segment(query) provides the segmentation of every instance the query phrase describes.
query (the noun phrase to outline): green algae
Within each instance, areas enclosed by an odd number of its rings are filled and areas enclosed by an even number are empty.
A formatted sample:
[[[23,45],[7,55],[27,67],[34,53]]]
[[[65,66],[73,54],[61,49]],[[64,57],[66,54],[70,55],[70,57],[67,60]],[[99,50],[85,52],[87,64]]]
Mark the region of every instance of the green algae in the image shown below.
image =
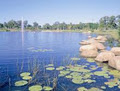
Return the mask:
[[[41,91],[42,90],[42,86],[38,85],[34,85],[34,86],[29,87],[29,91]]]
[[[20,81],[15,82],[15,86],[23,86],[27,84],[28,84],[28,82],[24,80],[20,80]]]
[[[48,91],[49,91],[53,90],[53,88],[48,86],[45,86],[44,85],[43,90]]]
[[[20,74],[21,77],[28,76],[31,74],[28,72],[24,72]]]

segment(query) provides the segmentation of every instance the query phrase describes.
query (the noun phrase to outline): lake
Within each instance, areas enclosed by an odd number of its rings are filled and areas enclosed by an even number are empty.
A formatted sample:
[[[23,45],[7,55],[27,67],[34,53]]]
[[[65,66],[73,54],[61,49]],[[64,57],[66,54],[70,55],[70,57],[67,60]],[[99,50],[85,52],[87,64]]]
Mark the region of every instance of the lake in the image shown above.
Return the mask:
[[[116,78],[118,81],[119,77],[114,76],[111,71],[111,73],[108,72],[111,70],[115,70],[111,68],[110,68],[105,64],[107,63],[98,63],[89,59],[83,58],[80,56],[79,49],[80,47],[79,42],[88,38],[88,36],[96,37],[98,35],[94,34],[73,33],[57,32],[23,32],[25,33],[17,32],[0,32],[0,91],[34,91],[29,89],[29,87],[36,85],[40,85],[43,89],[45,85],[46,86],[55,87],[53,91],[76,91],[80,87],[84,87],[88,89],[92,88],[92,87],[107,91],[118,91],[119,89],[118,85],[115,84],[114,86],[108,83],[109,84],[105,84],[103,83],[107,82],[112,79],[112,81]],[[29,72],[32,79],[27,80],[29,79],[27,78],[23,80],[29,82],[25,85],[21,84],[23,86],[18,86],[17,81],[21,81],[23,78],[20,74],[25,72]],[[101,70],[101,74],[94,73]],[[108,51],[110,48],[110,46],[107,46]],[[79,72],[77,68],[81,69],[80,70]],[[76,82],[76,80],[79,81],[80,79],[80,82]],[[116,69],[115,72],[117,72]]]

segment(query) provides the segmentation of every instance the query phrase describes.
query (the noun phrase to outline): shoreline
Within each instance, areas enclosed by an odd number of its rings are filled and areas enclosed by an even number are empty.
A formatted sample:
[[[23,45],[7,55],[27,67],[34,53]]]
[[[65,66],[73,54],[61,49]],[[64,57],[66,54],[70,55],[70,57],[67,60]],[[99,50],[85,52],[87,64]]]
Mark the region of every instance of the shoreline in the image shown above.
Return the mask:
[[[88,30],[30,30],[26,29],[25,31],[30,32],[70,32],[81,33],[92,34],[105,35],[111,35],[114,39],[119,40],[118,30],[104,30],[106,31],[98,30],[92,30],[94,31]],[[21,30],[19,29],[14,29],[7,31],[5,29],[1,29],[0,32],[18,32]]]

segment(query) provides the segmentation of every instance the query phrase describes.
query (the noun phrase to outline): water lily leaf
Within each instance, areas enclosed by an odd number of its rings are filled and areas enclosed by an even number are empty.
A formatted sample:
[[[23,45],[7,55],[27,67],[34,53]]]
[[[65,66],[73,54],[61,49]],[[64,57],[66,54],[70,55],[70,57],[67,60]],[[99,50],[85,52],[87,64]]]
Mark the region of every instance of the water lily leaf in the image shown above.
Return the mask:
[[[70,59],[73,61],[77,61],[81,59],[80,58],[74,57]]]
[[[28,82],[23,80],[22,80],[15,82],[15,86],[23,86],[27,84],[28,84]]]
[[[24,72],[20,74],[21,77],[25,76],[29,76],[31,74],[28,72]]]
[[[54,88],[48,86],[44,86],[43,89],[46,91],[50,91]]]
[[[21,79],[28,80],[32,79],[32,77],[30,76],[25,76]]]
[[[50,66],[50,67],[55,65],[53,64],[49,64],[46,66]]]
[[[57,70],[62,70],[66,67],[61,66],[57,68],[55,69]]]
[[[86,91],[88,90],[84,87],[80,87],[76,90],[81,91]]]
[[[96,61],[92,58],[87,58],[87,61],[90,62],[94,62]]]
[[[41,91],[42,90],[42,86],[38,85],[34,85],[34,86],[29,87],[29,91]]]
[[[47,70],[54,70],[56,68],[52,67],[48,67],[48,68],[45,69]]]

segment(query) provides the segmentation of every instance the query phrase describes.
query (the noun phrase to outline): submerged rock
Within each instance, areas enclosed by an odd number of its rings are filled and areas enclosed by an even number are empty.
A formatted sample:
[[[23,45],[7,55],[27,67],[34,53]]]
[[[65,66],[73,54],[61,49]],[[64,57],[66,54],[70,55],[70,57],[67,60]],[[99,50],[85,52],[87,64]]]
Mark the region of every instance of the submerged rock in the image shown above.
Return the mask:
[[[82,57],[91,58],[95,58],[98,54],[99,53],[95,50],[89,50],[87,51],[82,51],[81,54]]]
[[[110,66],[118,70],[120,70],[120,56],[117,56],[115,57],[109,61],[108,65],[109,63],[109,67]]]
[[[114,58],[115,57],[114,53],[113,53],[110,51],[105,51],[100,53],[99,53],[97,57],[96,56],[95,60],[101,62],[105,62],[110,60]]]
[[[120,47],[114,47],[110,50],[117,56],[120,56]]]

